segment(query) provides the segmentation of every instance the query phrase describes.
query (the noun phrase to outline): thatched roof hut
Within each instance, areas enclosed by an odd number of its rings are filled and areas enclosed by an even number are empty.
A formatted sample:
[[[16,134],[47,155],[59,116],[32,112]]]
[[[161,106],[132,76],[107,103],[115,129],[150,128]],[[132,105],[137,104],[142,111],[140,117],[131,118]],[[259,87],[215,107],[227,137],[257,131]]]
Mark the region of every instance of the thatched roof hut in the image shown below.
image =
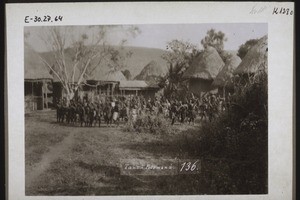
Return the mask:
[[[191,65],[186,71],[183,75],[183,78],[187,79],[189,82],[189,90],[194,93],[202,95],[203,92],[208,92],[213,90],[212,83],[214,79],[217,75],[222,67],[225,65],[222,59],[216,50],[212,47],[207,47],[192,63]]]
[[[230,54],[230,56],[227,60],[224,67],[221,70],[216,77],[213,83],[211,83],[215,86],[222,87],[231,87],[232,85],[232,79],[234,70],[236,69],[241,62],[241,61],[240,57],[234,54]]]
[[[127,81],[120,81],[119,88],[123,90],[132,90],[143,89],[148,87],[148,85],[145,81],[139,80],[131,80]]]
[[[162,79],[160,78],[165,76],[167,72],[167,68],[161,65],[156,61],[152,60],[147,64],[135,78],[135,80],[144,80],[150,86],[154,86],[156,87],[159,82]]]
[[[253,74],[264,67],[264,69],[267,73],[268,50],[268,39],[267,35],[259,39],[258,43],[251,48],[243,59],[239,66],[238,66],[234,72],[234,74]]]
[[[26,45],[25,44],[24,51],[24,76],[25,80],[31,80],[46,79],[50,79],[54,78],[50,75],[49,71],[45,65],[37,52],[36,52],[31,48]]]
[[[183,76],[183,78],[190,79],[195,79],[212,80],[216,77],[220,70],[224,65],[224,63],[222,59],[218,53],[215,48],[209,46],[194,60],[192,64],[186,71]]]
[[[131,80],[127,81],[120,81],[119,88],[120,94],[123,95],[142,95],[145,97],[151,98],[154,97],[156,92],[158,91],[159,87],[155,87],[148,84],[145,81],[141,80]]]
[[[120,71],[104,71],[102,72],[98,72],[93,75],[95,76],[92,76],[89,80],[99,81],[108,82],[116,82],[125,81],[127,80],[123,73]]]
[[[159,63],[153,60],[149,62],[141,71],[135,78],[137,80],[148,80],[146,79],[150,76],[164,76],[167,72],[167,68],[163,68]]]
[[[36,110],[43,110],[44,108],[48,108],[48,104],[52,103],[51,99],[47,95],[52,92],[49,90],[49,86],[53,78],[37,52],[36,52],[29,46],[25,45],[24,50],[24,80],[25,108],[25,112],[28,112]]]

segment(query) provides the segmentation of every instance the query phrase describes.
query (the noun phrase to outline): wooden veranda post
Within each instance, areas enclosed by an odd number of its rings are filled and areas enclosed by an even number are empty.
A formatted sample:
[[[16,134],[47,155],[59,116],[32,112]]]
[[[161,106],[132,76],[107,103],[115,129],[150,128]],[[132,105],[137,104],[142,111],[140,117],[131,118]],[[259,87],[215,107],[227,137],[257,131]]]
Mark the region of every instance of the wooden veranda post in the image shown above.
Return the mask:
[[[106,90],[107,95],[109,95],[109,91],[110,85],[108,83],[107,88],[107,92]]]
[[[45,93],[46,105],[46,109],[48,109],[48,100],[47,91],[47,87],[48,85],[46,81],[45,86]]]
[[[111,95],[113,96],[114,95],[115,83],[113,83],[111,89]]]
[[[43,79],[42,84],[42,110],[44,110],[44,88],[45,82]]]
[[[32,110],[34,110],[34,97],[33,90],[34,86],[33,88],[33,82],[31,82],[31,87],[32,85],[31,90],[32,88],[31,92],[32,104]]]

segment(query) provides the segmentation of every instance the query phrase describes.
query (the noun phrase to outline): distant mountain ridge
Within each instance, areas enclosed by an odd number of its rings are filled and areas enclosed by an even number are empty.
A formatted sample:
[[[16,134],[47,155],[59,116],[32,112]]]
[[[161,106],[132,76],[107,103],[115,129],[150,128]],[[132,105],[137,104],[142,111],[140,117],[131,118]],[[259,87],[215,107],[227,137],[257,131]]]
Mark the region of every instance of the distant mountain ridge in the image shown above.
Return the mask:
[[[128,52],[130,51],[132,52],[132,56],[126,59],[126,67],[125,67],[120,70],[124,71],[125,69],[129,70],[132,76],[133,77],[137,76],[147,64],[153,61],[157,62],[158,64],[164,68],[167,68],[167,64],[166,62],[162,57],[165,51],[161,49],[150,48],[138,47],[128,46],[124,46],[123,50]],[[71,48],[67,48],[65,53],[67,62],[67,68],[71,68],[72,62],[72,60],[74,56],[75,51]],[[55,64],[55,61],[52,52],[42,52],[39,54],[46,59],[51,65]],[[99,72],[104,73],[110,70],[109,69],[106,65],[102,65],[100,70],[99,68]],[[101,48],[101,46],[98,47]]]
[[[152,48],[136,47],[125,47],[125,50],[131,51],[133,52],[132,57],[128,59],[127,63],[127,67],[124,69],[128,69],[131,73],[132,77],[136,77],[144,68],[147,65],[152,61],[154,61],[159,65],[165,70],[167,69],[167,63],[162,57],[162,56],[165,52],[164,50]]]
[[[120,70],[122,71],[129,70],[132,77],[132,79],[136,79],[143,80],[147,79],[147,77],[141,77],[146,75],[150,79],[156,78],[158,74],[162,73],[163,74],[167,73],[168,67],[168,63],[161,57],[166,51],[161,49],[155,48],[142,47],[128,46],[124,46],[122,51],[132,52],[132,56],[126,60],[126,66]],[[71,48],[67,48],[65,52],[67,68],[70,72],[69,74],[71,74],[73,62],[72,61],[74,57],[75,51]],[[42,56],[50,65],[55,65],[55,60],[52,52],[35,52]],[[97,69],[97,73],[101,75],[107,73],[110,69],[104,64]],[[157,71],[154,66],[158,66],[162,70],[153,75],[151,74],[151,70]],[[232,50],[224,50],[227,52],[236,55],[238,51]],[[80,75],[77,69],[75,73],[75,79]],[[57,81],[55,75],[53,78]],[[99,45],[99,50],[101,47]],[[117,46],[112,46],[117,48]],[[98,61],[94,61],[95,63]],[[141,71],[144,69],[145,71]]]

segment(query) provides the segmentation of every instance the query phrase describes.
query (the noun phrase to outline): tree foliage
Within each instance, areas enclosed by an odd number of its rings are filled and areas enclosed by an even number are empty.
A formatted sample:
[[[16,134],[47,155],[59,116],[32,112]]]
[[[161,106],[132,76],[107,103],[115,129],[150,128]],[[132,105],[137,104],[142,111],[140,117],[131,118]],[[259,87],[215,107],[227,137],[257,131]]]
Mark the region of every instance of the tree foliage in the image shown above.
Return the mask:
[[[171,93],[173,93],[180,89],[184,86],[182,76],[185,71],[190,65],[193,60],[200,52],[196,47],[195,45],[189,42],[175,39],[167,43],[166,52],[163,56],[162,56],[164,60],[166,60],[169,66],[169,69],[165,79],[162,80],[163,84],[162,83],[159,85],[164,85],[165,89]]]
[[[259,40],[260,39],[251,39],[247,41],[246,42],[246,43],[241,45],[239,48],[237,55],[242,59],[243,59],[249,50],[255,45],[256,45]]]
[[[207,46],[211,46],[215,48],[219,53],[223,51],[224,49],[224,42],[228,41],[224,33],[220,31],[217,32],[215,29],[211,29],[207,31],[207,35],[201,40],[201,43],[205,49]]]
[[[132,55],[132,52],[125,52],[123,47],[127,40],[125,38],[121,40],[119,45],[115,47],[109,44],[108,36],[113,29],[118,28],[122,28],[127,35],[134,36],[139,33],[139,30],[135,27],[126,28],[117,26],[88,26],[87,28],[81,29],[77,27],[44,27],[44,30],[39,37],[45,42],[47,48],[53,55],[55,62],[54,64],[48,62],[46,59],[42,58],[43,61],[50,70],[51,72],[61,83],[66,92],[68,100],[72,99],[81,84],[85,84],[86,80],[90,78],[98,67],[104,62],[110,69],[112,71],[120,70],[126,63],[126,59]],[[71,58],[71,70],[68,68],[67,63],[69,59],[66,55],[67,48],[71,48],[73,52]],[[79,76],[75,76],[75,74],[79,74]]]
[[[229,59],[231,55],[225,51],[224,50],[224,44],[227,40],[227,39],[224,32],[219,31],[217,32],[215,29],[211,29],[207,31],[207,35],[201,41],[202,46],[203,44],[204,49],[208,47],[209,46],[214,47],[217,51],[224,62],[226,62],[228,58]]]

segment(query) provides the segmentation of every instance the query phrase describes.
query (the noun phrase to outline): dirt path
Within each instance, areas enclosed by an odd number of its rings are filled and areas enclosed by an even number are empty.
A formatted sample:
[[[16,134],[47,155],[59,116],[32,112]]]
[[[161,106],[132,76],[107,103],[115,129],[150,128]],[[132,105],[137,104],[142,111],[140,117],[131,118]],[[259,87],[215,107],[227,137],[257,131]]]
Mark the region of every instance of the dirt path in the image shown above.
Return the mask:
[[[26,180],[25,178],[26,183],[26,187],[29,187],[34,184],[35,181],[37,181],[38,177],[50,166],[51,162],[55,161],[57,159],[62,156],[64,156],[64,152],[69,149],[72,145],[74,141],[74,135],[75,134],[71,133],[66,137],[59,143],[49,148],[49,151],[43,155],[41,161],[34,166],[31,171],[26,174]]]
[[[41,160],[28,168],[26,172],[26,195],[98,195],[151,194],[179,194],[178,188],[182,187],[192,188],[196,181],[190,177],[178,176],[165,176],[161,179],[160,176],[122,176],[120,173],[120,159],[164,159],[184,158],[185,156],[179,149],[179,143],[173,143],[172,140],[181,142],[185,140],[181,132],[186,128],[191,128],[191,126],[178,126],[178,133],[170,137],[143,133],[128,132],[124,132],[122,127],[75,127],[62,125],[54,123],[57,127],[53,130],[53,117],[49,119],[46,115],[44,118],[28,118],[28,125],[26,131],[29,142],[31,138],[36,140],[34,144],[28,146],[30,152],[56,135],[67,134],[62,141],[53,145],[50,142],[46,147],[50,149],[47,153],[41,154]],[[191,186],[187,186],[186,182],[191,183]],[[180,183],[185,184],[180,186]]]

